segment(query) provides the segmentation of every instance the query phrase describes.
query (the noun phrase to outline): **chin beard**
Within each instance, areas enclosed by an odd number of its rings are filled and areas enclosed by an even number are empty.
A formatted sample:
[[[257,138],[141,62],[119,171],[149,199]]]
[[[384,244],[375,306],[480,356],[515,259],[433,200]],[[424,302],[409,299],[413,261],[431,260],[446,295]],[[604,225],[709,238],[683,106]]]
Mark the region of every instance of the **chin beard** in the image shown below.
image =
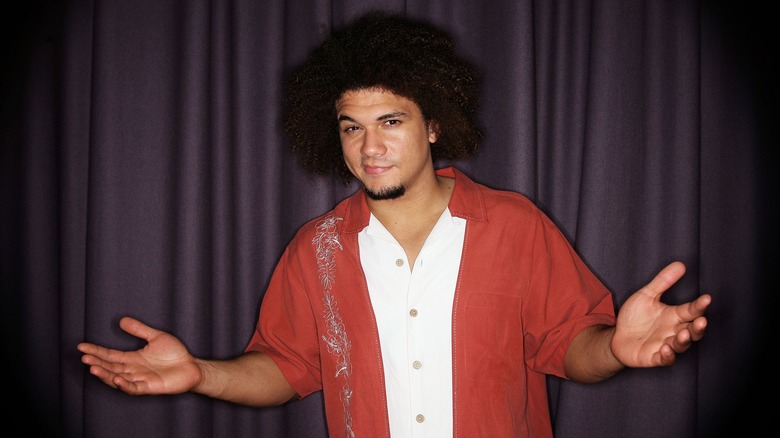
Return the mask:
[[[393,187],[386,187],[379,190],[381,191],[372,191],[365,187],[365,192],[368,198],[375,200],[387,200],[396,199],[404,195],[405,191],[405,187],[401,185]]]

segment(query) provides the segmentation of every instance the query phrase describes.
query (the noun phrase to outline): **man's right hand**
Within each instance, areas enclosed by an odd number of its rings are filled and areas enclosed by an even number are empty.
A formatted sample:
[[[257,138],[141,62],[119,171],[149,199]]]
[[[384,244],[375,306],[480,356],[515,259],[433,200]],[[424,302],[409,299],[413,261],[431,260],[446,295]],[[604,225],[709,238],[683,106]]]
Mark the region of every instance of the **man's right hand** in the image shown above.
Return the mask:
[[[79,343],[77,349],[83,353],[82,362],[89,366],[89,371],[107,385],[133,395],[166,394],[176,394],[190,391],[200,383],[203,377],[202,372],[195,359],[180,340],[170,334],[153,328],[133,318],[125,316],[120,320],[119,325],[126,332],[148,342],[144,347],[136,351],[123,351],[111,349],[90,343]]]

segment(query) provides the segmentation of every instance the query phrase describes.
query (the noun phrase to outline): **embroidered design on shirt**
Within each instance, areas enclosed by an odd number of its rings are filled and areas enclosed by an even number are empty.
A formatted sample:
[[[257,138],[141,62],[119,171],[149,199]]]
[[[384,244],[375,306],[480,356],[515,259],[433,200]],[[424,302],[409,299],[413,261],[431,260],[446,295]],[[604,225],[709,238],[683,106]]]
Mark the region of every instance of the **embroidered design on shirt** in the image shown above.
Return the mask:
[[[330,215],[320,220],[316,225],[317,232],[312,242],[316,247],[316,254],[319,278],[323,289],[323,302],[325,306],[324,317],[328,328],[326,336],[322,336],[323,341],[327,344],[328,352],[335,355],[338,368],[334,377],[343,379],[344,382],[340,396],[345,414],[345,436],[356,437],[352,427],[350,404],[352,393],[350,382],[351,368],[350,354],[351,344],[339,311],[338,302],[331,293],[335,280],[335,249],[342,250],[343,248],[338,239],[338,235],[335,230],[336,222],[343,219]]]

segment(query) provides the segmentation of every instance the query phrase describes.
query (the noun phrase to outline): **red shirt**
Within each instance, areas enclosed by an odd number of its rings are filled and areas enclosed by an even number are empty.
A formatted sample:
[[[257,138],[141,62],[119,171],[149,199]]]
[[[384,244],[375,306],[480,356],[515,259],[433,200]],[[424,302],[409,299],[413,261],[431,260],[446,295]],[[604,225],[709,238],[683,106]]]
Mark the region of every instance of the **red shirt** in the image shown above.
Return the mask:
[[[467,219],[464,247],[454,301],[452,321],[454,437],[552,437],[544,375],[551,374],[565,378],[562,359],[572,339],[581,329],[594,324],[615,324],[615,315],[610,291],[589,270],[553,222],[525,197],[514,192],[498,191],[476,183],[452,167],[436,171],[457,181],[449,204],[450,214]],[[261,351],[272,357],[292,387],[302,397],[323,389],[329,436],[389,437],[382,362],[378,334],[358,252],[358,232],[368,225],[369,212],[364,193],[360,191],[337,205],[332,211],[303,225],[287,248],[275,270],[263,301],[256,331],[246,349]]]

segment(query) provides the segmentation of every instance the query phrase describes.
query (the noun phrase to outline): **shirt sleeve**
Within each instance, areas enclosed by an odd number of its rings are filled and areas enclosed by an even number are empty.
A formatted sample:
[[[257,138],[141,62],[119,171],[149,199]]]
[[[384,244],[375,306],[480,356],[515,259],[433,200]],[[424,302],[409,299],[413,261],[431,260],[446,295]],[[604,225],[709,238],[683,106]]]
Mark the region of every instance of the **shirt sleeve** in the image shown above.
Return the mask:
[[[532,244],[531,267],[523,308],[526,363],[530,368],[540,372],[566,378],[563,368],[563,361],[566,351],[574,337],[584,328],[598,324],[614,325],[616,320],[612,294],[586,265],[562,233],[549,218],[539,211],[539,222]]]
[[[322,389],[320,366],[319,346],[316,322],[306,288],[306,277],[292,243],[285,251],[275,269],[261,305],[256,329],[245,350],[263,352],[272,358],[300,398]]]

